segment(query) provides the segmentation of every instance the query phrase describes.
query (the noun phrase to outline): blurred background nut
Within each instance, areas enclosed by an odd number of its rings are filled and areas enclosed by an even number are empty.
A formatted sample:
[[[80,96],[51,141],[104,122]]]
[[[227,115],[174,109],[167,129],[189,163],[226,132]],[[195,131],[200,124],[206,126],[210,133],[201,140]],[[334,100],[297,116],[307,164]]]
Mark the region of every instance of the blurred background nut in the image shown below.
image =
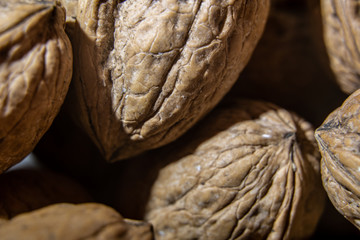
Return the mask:
[[[149,240],[153,239],[150,225],[144,222],[127,220],[123,219],[120,214],[111,208],[101,204],[91,203],[78,204],[78,205],[62,203],[63,204],[56,204],[37,210],[19,215],[6,222],[0,223],[0,235],[2,240],[24,239],[33,240],[72,240],[87,239],[110,240],[114,239],[121,240]]]
[[[339,84],[343,91],[349,94],[360,88],[360,55],[359,51],[360,37],[360,29],[359,31],[360,23],[360,5],[359,1],[353,0],[321,0],[321,8],[323,21],[324,37],[330,60],[331,66],[337,78]]]
[[[263,35],[255,49],[249,62],[231,90],[229,95],[264,100],[277,104],[300,115],[315,126],[319,126],[327,115],[348,96],[339,89],[329,65],[326,51],[322,37],[321,26],[320,3],[316,0],[272,0],[268,20]]]
[[[136,1],[100,1],[80,0],[78,6],[75,51],[75,64],[71,105],[72,111],[96,144],[107,160],[111,162],[133,156],[149,149],[157,148],[174,140],[181,135],[218,103],[231,87],[248,61],[265,25],[269,7],[269,0],[239,1],[226,0],[178,1],[169,0],[157,1],[140,0]]]
[[[63,9],[54,3],[46,1],[22,1],[16,0],[12,1],[0,0],[0,7],[0,126],[0,173],[21,160],[32,151],[38,141],[50,126],[62,103],[67,92],[72,73],[72,52],[70,42],[64,31],[65,14]]]
[[[6,172],[0,175],[0,218],[7,219],[11,218],[19,214],[31,211],[51,204],[64,202],[73,203],[82,203],[91,201],[92,199],[83,187],[68,177],[44,170],[27,170],[15,170]]]
[[[314,231],[323,210],[325,195],[321,187],[319,160],[320,155],[317,149],[311,125],[292,113],[268,103],[253,101],[239,101],[225,104],[214,112],[200,125],[194,130],[185,147],[179,147],[169,156],[171,163],[162,168],[152,187],[147,206],[145,217],[154,227],[156,239],[300,239],[309,237]],[[183,154],[182,158],[172,157],[179,155]]]
[[[360,230],[360,152],[359,148],[360,136],[360,89],[351,95],[343,104],[343,105],[330,114],[324,122],[316,131],[316,137],[322,156],[321,167],[323,184],[328,195],[335,208]]]

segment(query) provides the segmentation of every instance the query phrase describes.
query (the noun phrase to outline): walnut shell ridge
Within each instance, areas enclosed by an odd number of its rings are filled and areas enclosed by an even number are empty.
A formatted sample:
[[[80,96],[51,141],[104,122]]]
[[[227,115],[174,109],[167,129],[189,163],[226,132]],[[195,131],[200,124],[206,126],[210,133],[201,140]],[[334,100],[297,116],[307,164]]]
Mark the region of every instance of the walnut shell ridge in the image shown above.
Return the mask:
[[[64,203],[51,205],[28,213],[21,214],[7,221],[0,222],[0,235],[2,240],[24,239],[33,240],[77,240],[81,239],[96,240],[149,240],[153,239],[151,229],[151,225],[144,222],[124,219],[120,214],[113,209],[104,205],[95,203],[72,204]]]
[[[324,37],[325,43],[330,60],[330,64],[332,69],[335,74],[338,83],[344,92],[350,94],[360,88],[360,51],[359,47],[360,43],[360,29],[359,31],[360,23],[359,18],[360,14],[358,1],[338,0],[321,0],[321,8],[323,21]]]
[[[20,161],[32,151],[38,141],[50,126],[65,98],[72,75],[72,50],[70,42],[64,31],[65,14],[63,8],[52,2],[44,1],[10,1],[0,0],[0,129],[0,173]]]
[[[179,148],[169,155],[185,152],[184,156],[177,159],[160,170],[159,174],[152,187],[146,211],[145,219],[154,225],[156,239],[298,239],[309,237],[313,232],[322,213],[325,194],[321,187],[319,160],[320,155],[317,149],[311,125],[296,115],[269,103],[253,101],[240,101],[213,112],[192,133],[193,139],[203,138],[204,141],[197,145],[190,140],[187,147]],[[203,136],[207,136],[205,141]]]
[[[72,103],[78,103],[72,110],[76,118],[96,144],[107,160],[111,162],[130,157],[149,149],[160,147],[174,140],[184,133],[220,101],[229,90],[248,61],[263,31],[269,8],[269,0],[246,1],[242,0],[196,0],[186,1],[164,0],[159,1],[141,0],[115,1],[100,1],[80,0],[78,4],[75,51],[75,76],[73,80]]]
[[[360,152],[359,147],[360,137],[360,91],[358,90],[350,95],[342,105],[328,116],[324,122],[316,131],[315,135],[322,155],[321,166],[322,181],[329,198],[335,207],[343,216],[360,229]]]

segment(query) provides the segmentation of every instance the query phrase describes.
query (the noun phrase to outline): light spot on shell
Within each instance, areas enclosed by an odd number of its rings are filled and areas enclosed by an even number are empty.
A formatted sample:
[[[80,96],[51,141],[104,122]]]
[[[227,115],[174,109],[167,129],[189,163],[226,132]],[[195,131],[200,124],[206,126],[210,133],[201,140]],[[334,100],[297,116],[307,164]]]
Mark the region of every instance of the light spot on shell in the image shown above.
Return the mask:
[[[271,136],[270,134],[269,134],[262,134],[262,137],[267,139],[272,137]]]

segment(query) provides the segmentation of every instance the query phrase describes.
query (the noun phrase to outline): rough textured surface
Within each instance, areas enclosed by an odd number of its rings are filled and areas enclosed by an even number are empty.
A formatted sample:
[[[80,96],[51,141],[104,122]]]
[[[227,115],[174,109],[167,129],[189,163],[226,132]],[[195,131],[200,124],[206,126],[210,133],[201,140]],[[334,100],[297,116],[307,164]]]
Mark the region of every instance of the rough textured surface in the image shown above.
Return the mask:
[[[349,96],[342,92],[335,80],[335,77],[331,69],[322,35],[321,17],[319,0],[272,0],[268,20],[263,35],[253,53],[252,57],[227,97],[244,97],[269,101],[295,112],[317,127],[321,125],[325,118]],[[360,239],[360,231],[348,221],[332,206],[331,202],[327,199],[327,207],[312,238],[310,239]]]
[[[12,1],[0,0],[0,129],[0,173],[21,160],[32,151],[38,141],[51,124],[61,105],[67,92],[72,72],[72,52],[70,42],[64,31],[65,14],[62,8],[48,1]]]
[[[135,221],[126,221],[114,210],[104,205],[92,203],[88,203],[79,205],[65,204],[52,205],[29,213],[19,215],[8,221],[0,223],[0,235],[2,240],[28,239],[29,240],[77,240],[81,239],[92,240],[110,240],[114,239],[121,240],[148,240],[152,239],[151,226],[147,223]]]
[[[249,101],[239,101],[214,112],[193,133],[193,139],[207,139],[197,146],[190,141],[187,148],[177,148],[178,152],[186,151],[186,155],[162,169],[152,188],[147,207],[146,219],[154,225],[156,239],[289,239],[309,237],[314,230],[322,212],[324,196],[321,186],[319,167],[319,154],[317,150],[312,128],[309,124],[295,115],[268,103]]]
[[[78,7],[77,19],[80,27],[76,29],[77,50],[75,48],[76,65],[74,81],[73,102],[79,103],[73,111],[108,161],[114,161],[135,155],[145,150],[161,146],[178,138],[216,104],[230,88],[247,62],[264,28],[269,7],[269,0],[239,1],[225,0],[198,0],[182,1],[168,0],[156,1],[146,0],[132,1],[100,1],[80,0]]]
[[[88,202],[92,200],[83,187],[68,177],[43,170],[13,170],[0,175],[0,218],[8,219],[22,213],[34,210],[51,204],[64,202],[75,203],[79,203]]]
[[[336,0],[322,0],[321,3],[324,28],[324,37],[330,59],[331,66],[337,78],[338,83],[344,92],[351,93],[360,88],[360,54],[359,50],[360,38],[359,22],[360,10],[360,4],[358,1]]]
[[[360,230],[360,154],[359,149],[360,135],[360,91],[356,91],[344,102],[342,106],[329,115],[322,125],[316,131],[316,137],[322,156],[321,168],[323,184],[334,207]]]

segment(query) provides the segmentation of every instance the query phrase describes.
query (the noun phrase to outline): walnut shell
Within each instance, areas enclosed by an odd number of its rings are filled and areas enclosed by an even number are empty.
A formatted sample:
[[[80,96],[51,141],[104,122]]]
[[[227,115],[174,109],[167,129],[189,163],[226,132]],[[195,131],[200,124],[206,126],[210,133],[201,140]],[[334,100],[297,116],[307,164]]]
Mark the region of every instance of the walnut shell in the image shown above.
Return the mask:
[[[322,179],[324,187],[331,201],[337,210],[360,230],[360,152],[359,147],[360,137],[360,89],[348,97],[341,107],[337,109],[329,115],[321,126],[317,129],[315,134],[322,156],[321,167]]]
[[[43,170],[11,170],[0,175],[0,218],[8,219],[22,213],[31,211],[52,204],[64,202],[73,203],[82,203],[91,201],[92,199],[83,187],[76,182],[65,176]]]
[[[73,99],[72,103],[77,103],[73,112],[101,151],[107,160],[111,162],[133,156],[146,150],[156,148],[175,140],[217,104],[231,87],[246,64],[264,28],[269,7],[269,0],[239,1],[227,0],[178,1],[170,0],[155,1],[141,0],[117,1],[101,1],[79,0],[77,19],[79,27],[75,29],[76,38],[75,51],[75,70]]]
[[[360,62],[359,58],[360,32],[359,28],[360,24],[359,18],[360,14],[359,9],[359,1],[337,0],[321,0],[321,7],[324,29],[324,38],[330,60],[331,67],[335,74],[337,79],[337,81],[343,91],[349,94],[360,88],[360,68],[359,66]]]
[[[179,148],[175,151],[188,153],[162,169],[154,183],[149,198],[145,219],[154,225],[156,239],[298,239],[309,237],[314,230],[322,212],[325,195],[321,188],[318,153],[311,126],[299,117],[271,104],[253,101],[239,101],[216,111],[192,133],[193,139],[208,137],[200,144],[196,145],[190,140],[188,147]]]
[[[122,240],[140,240],[153,239],[150,225],[146,223],[138,221],[128,221],[122,218],[121,215],[111,208],[101,204],[92,203],[88,203],[76,205],[63,203],[61,204],[56,204],[37,210],[19,215],[6,222],[0,223],[0,235],[2,240],[24,239],[31,240],[63,240],[96,239],[100,240],[104,239],[109,240],[113,239]]]
[[[0,122],[0,173],[21,160],[32,151],[36,144],[51,124],[65,98],[72,75],[72,52],[70,42],[64,31],[65,14],[62,8],[54,3],[46,1],[23,1],[15,0],[11,1],[1,0],[0,5]]]

